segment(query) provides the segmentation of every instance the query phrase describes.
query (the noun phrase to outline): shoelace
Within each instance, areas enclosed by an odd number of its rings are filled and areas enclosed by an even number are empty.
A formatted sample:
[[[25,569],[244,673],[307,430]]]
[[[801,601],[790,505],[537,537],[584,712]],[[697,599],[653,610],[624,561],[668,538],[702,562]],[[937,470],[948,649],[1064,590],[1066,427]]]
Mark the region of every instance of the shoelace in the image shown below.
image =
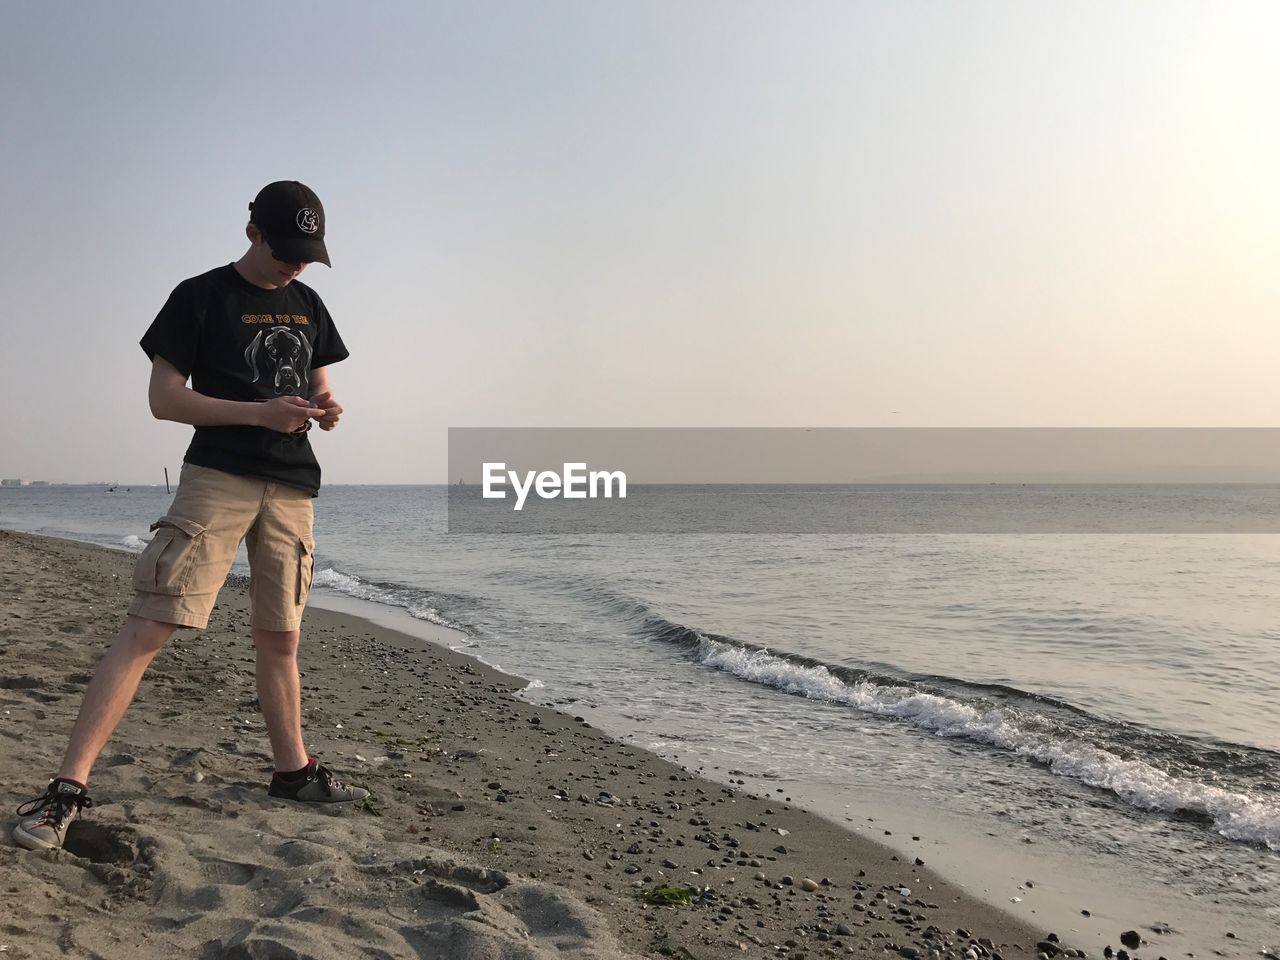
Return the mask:
[[[320,782],[327,795],[332,795],[335,791],[341,791],[345,790],[345,784],[339,779],[333,776],[327,768],[322,765],[317,765],[315,776]]]
[[[40,823],[58,828],[70,813],[73,807],[80,811],[93,806],[93,801],[88,795],[59,792],[51,788],[44,794],[20,806],[16,811],[18,816],[28,816],[42,811]]]

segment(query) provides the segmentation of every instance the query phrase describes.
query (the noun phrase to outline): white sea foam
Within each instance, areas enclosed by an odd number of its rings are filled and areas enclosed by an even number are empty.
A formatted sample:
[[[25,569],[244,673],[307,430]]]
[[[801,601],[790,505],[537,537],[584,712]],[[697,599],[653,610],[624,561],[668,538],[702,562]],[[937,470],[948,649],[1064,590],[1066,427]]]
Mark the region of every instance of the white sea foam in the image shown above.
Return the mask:
[[[1137,808],[1168,813],[1190,810],[1211,817],[1216,831],[1228,839],[1262,844],[1280,852],[1280,803],[1171,775],[1144,761],[1124,759],[1084,741],[1052,739],[1026,729],[1001,708],[982,709],[970,704],[907,687],[863,681],[848,685],[823,666],[804,666],[770,654],[767,650],[750,650],[699,636],[701,662],[741,678],[806,698],[850,706],[869,714],[897,718],[941,736],[964,738],[1016,753],[1046,764],[1053,773],[1113,792],[1125,802]]]
[[[440,614],[436,608],[425,602],[419,601],[409,603],[406,608],[411,616],[434,623],[441,626],[456,628],[455,624]]]
[[[138,536],[130,534],[125,536],[121,541],[122,545],[130,550],[139,551],[143,550],[147,545],[148,541],[144,540]]]
[[[360,599],[403,608],[413,617],[447,627],[456,628],[456,624],[441,615],[437,609],[424,600],[407,595],[405,591],[398,591],[367,582],[358,577],[344,573],[332,568],[315,571],[312,587],[322,587]]]
[[[377,602],[389,602],[380,596],[390,592],[381,588],[363,581],[358,578],[342,573],[335,569],[330,568],[316,571],[313,578],[313,587],[322,587],[332,589],[352,596]]]

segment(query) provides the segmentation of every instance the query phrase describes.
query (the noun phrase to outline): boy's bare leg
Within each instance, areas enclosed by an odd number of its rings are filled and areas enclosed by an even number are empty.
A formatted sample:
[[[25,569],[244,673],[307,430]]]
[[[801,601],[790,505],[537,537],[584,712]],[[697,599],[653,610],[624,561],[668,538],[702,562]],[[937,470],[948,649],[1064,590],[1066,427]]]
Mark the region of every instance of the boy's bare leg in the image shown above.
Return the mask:
[[[301,630],[273,631],[253,628],[252,635],[256,651],[256,674],[259,703],[267,728],[277,771],[290,772],[306,767],[309,760],[302,737],[301,720],[300,682],[297,661],[297,651]]]
[[[87,784],[91,768],[132,701],[145,670],[173,633],[177,626],[129,615],[116,639],[101,660],[86,690],[64,759],[57,776]]]

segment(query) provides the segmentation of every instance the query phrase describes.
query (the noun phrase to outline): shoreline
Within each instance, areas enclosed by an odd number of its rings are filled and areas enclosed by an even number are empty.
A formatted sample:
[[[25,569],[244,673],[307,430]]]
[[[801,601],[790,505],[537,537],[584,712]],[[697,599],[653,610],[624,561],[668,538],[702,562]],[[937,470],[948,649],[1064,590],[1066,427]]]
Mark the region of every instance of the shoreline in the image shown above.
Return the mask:
[[[691,751],[688,757],[669,744],[658,755],[686,771],[738,792],[766,799],[783,792],[796,808],[823,819],[837,829],[856,835],[912,864],[917,856],[965,894],[1036,930],[1054,931],[1064,942],[1097,957],[1107,947],[1122,950],[1119,935],[1135,929],[1143,939],[1140,955],[1156,957],[1257,957],[1275,943],[1271,918],[1280,914],[1261,903],[1249,914],[1223,910],[1217,898],[1173,886],[1128,861],[1120,852],[1108,857],[1090,857],[1081,850],[1046,844],[1025,826],[998,834],[950,812],[936,795],[925,791],[908,797],[880,791],[876,784],[854,783],[858,802],[849,804],[846,786],[755,774],[726,765],[718,767]],[[462,631],[410,615],[407,610],[323,588],[312,601],[429,642],[446,643],[449,636],[463,641],[451,648],[528,685],[529,679],[483,659]],[[597,727],[629,747],[646,751],[643,740],[606,723]],[[539,704],[562,712],[570,708],[555,700],[543,700]],[[597,712],[580,704],[579,709],[592,720]],[[1006,825],[996,818],[990,826],[992,830]]]
[[[1050,930],[1033,927],[873,839],[821,816],[699,776],[571,717],[515,696],[525,682],[447,646],[454,631],[418,620],[412,635],[353,613],[309,605],[300,655],[307,745],[341,775],[374,787],[377,810],[301,813],[264,796],[271,763],[260,718],[253,706],[252,657],[243,587],[227,585],[206,631],[181,630],[148,670],[136,701],[96,767],[91,791],[102,799],[62,852],[33,854],[5,844],[0,857],[8,882],[0,899],[13,921],[0,936],[13,956],[42,956],[41,946],[66,936],[107,956],[147,957],[239,948],[245,956],[268,956],[273,943],[318,958],[381,950],[387,955],[474,956],[501,943],[511,956],[835,956],[887,951],[909,957],[964,955],[1033,956]],[[0,626],[8,670],[0,689],[11,807],[37,793],[64,744],[88,674],[123,618],[133,554],[81,542],[0,531],[0,569],[18,591]],[[711,891],[691,907],[650,907],[633,895],[668,882]],[[301,831],[313,847],[306,865],[264,854],[264,836],[290,848]],[[307,864],[325,864],[362,894],[318,884]],[[391,861],[400,883],[435,895],[407,897],[374,868]],[[252,826],[253,844],[234,830],[241,820]],[[1057,930],[1064,949],[1076,946],[1067,930]],[[32,886],[46,894],[32,906]],[[1122,927],[1108,933],[1117,949]],[[394,908],[396,931],[385,929]]]

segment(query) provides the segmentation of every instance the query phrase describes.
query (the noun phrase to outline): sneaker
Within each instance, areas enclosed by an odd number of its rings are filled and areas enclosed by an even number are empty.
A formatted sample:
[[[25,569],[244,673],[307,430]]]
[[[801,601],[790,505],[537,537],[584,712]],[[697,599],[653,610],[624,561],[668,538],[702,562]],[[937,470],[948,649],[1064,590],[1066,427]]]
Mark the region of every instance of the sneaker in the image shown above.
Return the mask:
[[[361,787],[349,785],[338,779],[313,757],[302,773],[292,777],[278,773],[274,774],[268,793],[272,797],[308,803],[343,803],[361,800],[369,796],[369,791]]]
[[[19,846],[29,849],[54,849],[62,847],[69,827],[85,808],[92,807],[93,803],[84,786],[70,779],[59,778],[52,780],[44,794],[20,806],[16,812],[22,818],[11,834]]]

